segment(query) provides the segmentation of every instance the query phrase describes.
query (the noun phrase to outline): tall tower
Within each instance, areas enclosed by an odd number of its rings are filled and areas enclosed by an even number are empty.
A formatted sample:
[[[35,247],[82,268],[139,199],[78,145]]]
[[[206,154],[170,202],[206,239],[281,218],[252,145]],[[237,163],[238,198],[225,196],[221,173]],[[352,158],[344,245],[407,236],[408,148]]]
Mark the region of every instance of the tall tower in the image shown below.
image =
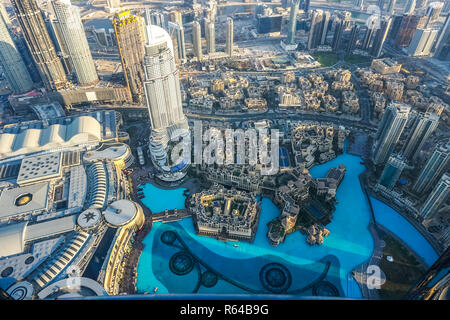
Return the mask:
[[[309,30],[308,41],[307,46],[308,50],[316,48],[319,45],[322,38],[322,29],[323,25],[322,22],[324,15],[322,10],[314,10],[312,14],[311,21],[310,32]]]
[[[406,165],[404,159],[399,155],[390,156],[385,166],[378,182],[381,185],[388,189],[392,189],[394,187]]]
[[[70,56],[79,85],[91,85],[96,83],[99,81],[98,77],[89,47],[83,25],[80,17],[79,8],[71,5],[70,0],[54,0],[51,2],[58,20],[60,29],[67,52]]]
[[[145,77],[143,66],[142,66],[144,58],[144,46],[143,23],[142,18],[131,14],[130,11],[124,11],[115,15],[115,16],[112,22],[114,28],[118,46],[122,64],[122,68],[124,73],[125,79],[130,92],[130,96],[134,102],[142,102],[144,99],[144,91],[143,84]]]
[[[341,19],[338,17],[336,17],[336,25],[334,35],[333,34],[332,48],[334,52],[338,51],[341,44],[341,41],[342,37],[345,27],[345,21]]]
[[[234,31],[234,23],[232,18],[230,17],[228,17],[226,23],[226,42],[225,51],[227,55],[231,57],[233,54]]]
[[[441,12],[443,8],[444,4],[443,2],[433,2],[428,5],[426,13],[427,18],[426,27],[432,27],[434,23],[434,22],[438,20]]]
[[[386,13],[391,16],[394,14],[396,4],[396,0],[390,0],[388,4],[388,6],[386,10]]]
[[[300,5],[301,6],[299,6],[301,10],[302,10],[306,13],[308,13],[310,8],[310,0],[301,0]]]
[[[392,22],[392,18],[390,17],[383,17],[383,19],[381,19],[380,25],[380,29],[377,30],[372,47],[372,55],[377,58],[381,55],[382,49],[388,33]]]
[[[168,164],[174,159],[169,159],[168,151],[170,143],[190,135],[187,120],[183,113],[179,77],[179,73],[174,60],[173,45],[169,35],[165,30],[154,25],[146,25],[147,41],[145,48],[144,66],[145,74],[144,86],[147,106],[149,113],[152,130],[149,147],[152,161],[158,168],[162,172],[159,178],[173,181],[178,180],[185,175],[182,170],[187,164],[187,162]]]
[[[206,37],[207,50],[208,54],[216,52],[215,51],[215,25],[213,21],[206,21],[205,28],[205,39]]]
[[[289,26],[288,30],[287,41],[288,44],[295,44],[295,37],[297,21],[297,17],[299,6],[300,0],[292,0],[290,10]]]
[[[28,47],[31,53],[44,85],[47,90],[55,90],[63,88],[67,85],[67,80],[62,63],[56,53],[55,49],[48,32],[41,12],[35,0],[11,0],[16,12],[18,20],[25,38]]]
[[[197,57],[199,61],[203,58],[202,53],[201,32],[201,27],[199,22],[198,21],[194,21],[192,25],[192,30],[193,48],[195,57]]]
[[[355,23],[352,27],[350,35],[350,37],[346,51],[349,55],[350,54],[355,50],[357,45],[358,37],[360,30],[360,26],[356,24]]]
[[[404,157],[409,160],[415,160],[425,142],[428,138],[438,126],[439,117],[436,113],[420,113],[415,120],[409,139],[403,151]]]
[[[442,144],[438,145],[429,158],[426,163],[415,183],[412,189],[416,194],[422,195],[429,191],[443,173],[449,170],[450,158],[450,143],[446,144],[448,145]]]
[[[386,109],[376,134],[373,155],[373,161],[375,165],[379,165],[384,164],[392,153],[399,138],[407,122],[410,109],[408,105],[400,103],[391,102]]]
[[[432,190],[425,202],[421,210],[420,214],[423,219],[429,219],[433,218],[434,214],[438,212],[439,207],[447,200],[450,192],[450,173],[445,173],[438,182]]]
[[[434,56],[439,59],[443,59],[442,58],[446,59],[450,50],[449,51],[450,43],[450,14],[448,14],[444,23],[444,24],[441,29],[439,35],[437,39],[434,47],[435,52]]]
[[[322,23],[323,23],[322,30],[322,35],[321,39],[320,44],[323,45],[325,44],[328,31],[328,27],[330,22],[331,16],[330,12],[326,11],[324,11],[324,15]]]
[[[186,62],[186,51],[185,47],[184,28],[177,22],[169,22],[169,28],[170,32],[174,45],[174,50],[177,52],[174,52],[175,56],[182,62]]]
[[[33,88],[33,82],[22,58],[10,34],[3,16],[0,16],[0,63],[7,79],[11,90],[15,93],[21,93],[29,91]]]

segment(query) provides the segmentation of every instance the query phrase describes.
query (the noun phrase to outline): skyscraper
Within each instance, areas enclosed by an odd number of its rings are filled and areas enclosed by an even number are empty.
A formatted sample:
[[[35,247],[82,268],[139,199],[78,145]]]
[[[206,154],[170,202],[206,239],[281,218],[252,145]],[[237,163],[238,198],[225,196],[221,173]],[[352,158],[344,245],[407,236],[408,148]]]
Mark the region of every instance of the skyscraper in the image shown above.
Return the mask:
[[[395,44],[399,47],[408,47],[413,37],[415,31],[418,29],[424,28],[427,20],[427,16],[409,15],[403,15],[398,29],[395,35],[392,36],[395,38]]]
[[[376,33],[372,46],[371,52],[372,56],[376,57],[377,58],[381,56],[383,46],[390,28],[392,20],[392,18],[386,16],[381,19],[380,25],[380,29],[377,30]]]
[[[437,213],[440,206],[448,199],[450,191],[450,173],[445,173],[434,187],[431,192],[428,196],[421,210],[420,214],[423,219],[431,219]]]
[[[412,15],[414,12],[416,5],[416,0],[407,0],[405,7],[404,14],[408,15]]]
[[[295,37],[297,21],[297,17],[299,6],[300,0],[292,0],[290,10],[289,25],[288,29],[287,42],[289,44],[294,44],[295,42]]]
[[[450,14],[448,14],[445,21],[443,26],[441,29],[435,44],[434,49],[435,51],[434,56],[439,59],[446,60],[450,59]]]
[[[413,56],[426,56],[430,54],[433,45],[439,31],[434,29],[428,28],[423,29],[417,29],[414,34],[409,46],[406,48],[408,55]]]
[[[314,10],[312,13],[310,31],[309,29],[308,41],[307,46],[308,50],[318,48],[316,47],[320,44],[322,37],[323,27],[323,23],[324,15],[323,11],[318,9],[319,10]]]
[[[336,25],[335,30],[333,37],[332,44],[332,49],[334,52],[338,51],[342,43],[342,37],[345,27],[345,21],[342,19],[338,17],[337,16],[335,21]]]
[[[181,171],[187,164],[186,162],[169,164],[168,148],[170,143],[184,137],[189,135],[187,119],[183,114],[179,78],[179,72],[175,64],[172,42],[168,33],[162,28],[152,25],[146,25],[147,39],[145,46],[145,55],[144,59],[145,77],[144,86],[145,90],[146,104],[148,108],[152,130],[151,134],[149,147],[152,161],[161,172],[160,178],[174,181],[179,179],[186,174]]]
[[[433,26],[434,22],[438,20],[441,12],[443,8],[444,4],[443,2],[433,2],[428,5],[426,13],[427,18],[426,27],[428,28]]]
[[[205,39],[206,37],[207,50],[208,54],[216,52],[215,51],[215,26],[214,22],[210,21],[206,21],[205,26]]]
[[[407,122],[410,109],[409,105],[395,102],[391,102],[386,109],[377,131],[375,139],[373,158],[373,163],[376,165],[384,164],[392,153],[399,138]]]
[[[11,90],[15,93],[21,93],[29,91],[33,88],[33,82],[22,58],[10,34],[3,16],[0,15],[0,62]]]
[[[174,45],[175,55],[181,62],[185,62],[186,58],[185,40],[184,35],[184,28],[177,23],[169,22],[169,28],[170,32]]]
[[[326,39],[330,22],[331,16],[330,12],[326,11],[324,11],[323,24],[323,28],[321,40],[320,44],[323,45],[326,43]]]
[[[60,30],[68,53],[72,62],[79,85],[90,85],[99,82],[98,77],[89,47],[83,25],[80,17],[79,8],[71,5],[70,0],[53,0],[52,5],[59,23]]]
[[[381,185],[388,189],[392,189],[394,187],[407,163],[403,159],[400,155],[394,155],[389,157],[378,182]]]
[[[356,48],[359,34],[360,28],[361,27],[357,24],[354,24],[351,30],[350,36],[346,51],[349,54],[351,54]]]
[[[201,27],[199,22],[198,21],[194,21],[192,25],[192,34],[193,44],[194,56],[199,60],[201,60],[203,56],[202,57],[202,52],[201,33]]]
[[[143,82],[145,79],[144,71],[142,65],[144,57],[144,44],[143,25],[142,18],[131,14],[130,11],[124,11],[115,15],[114,19],[112,21],[120,54],[125,80],[130,92],[130,96],[134,102],[142,102],[144,93]]]
[[[404,157],[409,160],[414,160],[417,156],[422,148],[425,142],[438,126],[439,117],[436,113],[426,113],[418,114],[413,125],[408,141],[405,146],[403,153]]]
[[[56,53],[55,49],[48,32],[41,12],[35,0],[11,0],[16,12],[18,20],[25,38],[28,47],[32,55],[44,85],[47,90],[52,90],[64,88],[67,84],[67,80],[62,63]]]
[[[231,57],[233,53],[234,33],[234,23],[232,18],[231,17],[227,17],[226,26],[226,42],[225,51],[227,55]]]
[[[412,189],[416,194],[422,195],[429,191],[443,173],[449,170],[450,158],[450,143],[446,144],[448,145],[442,144],[438,145],[429,158],[426,163],[415,183]]]

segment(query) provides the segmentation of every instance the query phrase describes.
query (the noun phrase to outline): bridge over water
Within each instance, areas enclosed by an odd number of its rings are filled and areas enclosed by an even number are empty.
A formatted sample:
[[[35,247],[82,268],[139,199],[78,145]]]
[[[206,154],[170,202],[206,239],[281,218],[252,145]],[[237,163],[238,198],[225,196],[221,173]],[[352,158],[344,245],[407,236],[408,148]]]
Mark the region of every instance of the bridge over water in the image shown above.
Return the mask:
[[[170,210],[166,209],[165,211],[154,213],[151,215],[153,223],[154,222],[156,222],[160,221],[164,223],[167,222],[171,222],[178,221],[184,218],[190,217],[193,215],[186,209],[176,209]]]

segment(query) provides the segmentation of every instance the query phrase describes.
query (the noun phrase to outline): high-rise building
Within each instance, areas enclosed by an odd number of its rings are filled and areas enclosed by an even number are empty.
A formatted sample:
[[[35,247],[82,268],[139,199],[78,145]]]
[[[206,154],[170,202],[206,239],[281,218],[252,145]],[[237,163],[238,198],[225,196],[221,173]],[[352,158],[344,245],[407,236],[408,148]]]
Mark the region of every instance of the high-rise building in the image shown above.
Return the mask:
[[[234,35],[234,23],[232,18],[231,17],[227,17],[226,26],[226,42],[225,51],[227,55],[231,57],[233,55]]]
[[[438,30],[427,28],[425,29],[417,29],[414,34],[409,46],[406,48],[408,55],[413,56],[425,56],[430,55],[432,47],[436,38],[438,34]]]
[[[448,199],[450,191],[450,173],[445,173],[434,187],[431,192],[428,196],[420,212],[421,217],[424,219],[431,219],[438,211],[441,205]]]
[[[68,53],[75,71],[77,80],[80,85],[91,85],[96,83],[99,81],[95,66],[89,47],[83,25],[80,17],[79,8],[71,5],[70,0],[53,0],[52,5],[59,23],[60,30]]]
[[[406,166],[406,163],[402,156],[398,155],[394,155],[389,157],[378,182],[381,185],[388,189],[392,189],[395,185],[399,178],[403,170]]]
[[[415,8],[418,9],[420,9],[425,8],[426,4],[427,6],[428,0],[416,0],[416,4]]]
[[[207,49],[208,54],[213,53],[216,51],[215,48],[215,25],[213,21],[206,21],[205,26],[205,37],[206,41]]]
[[[445,172],[450,169],[450,143],[446,144],[439,144],[428,159],[418,178],[413,186],[412,190],[417,194],[422,195],[428,192],[436,182],[443,174]]]
[[[391,102],[386,109],[377,131],[375,138],[373,157],[373,163],[376,165],[380,165],[385,163],[394,150],[394,149],[407,122],[410,109],[408,105],[401,103]]]
[[[427,16],[409,15],[403,15],[397,33],[393,36],[395,39],[395,44],[399,47],[408,47],[413,37],[414,33],[417,29],[423,29],[425,26],[427,20]]]
[[[375,21],[371,21],[373,22],[368,26],[367,27],[364,37],[361,47],[362,50],[368,50],[371,46],[372,41],[376,34],[377,29],[376,27],[376,23]]]
[[[416,0],[407,0],[406,3],[405,7],[404,14],[408,15],[412,15],[413,14],[416,7]]]
[[[297,17],[299,6],[300,0],[292,0],[290,10],[289,25],[288,29],[287,42],[289,44],[295,44],[295,37],[297,21]]]
[[[122,67],[126,83],[129,89],[130,96],[134,102],[142,102],[143,100],[144,92],[143,83],[145,79],[144,71],[142,66],[144,57],[144,44],[145,38],[143,34],[143,22],[141,17],[133,15],[128,11],[124,11],[115,15],[113,19],[113,24],[122,64]]]
[[[339,49],[342,43],[342,38],[345,27],[345,23],[344,20],[340,19],[341,18],[336,17],[335,22],[335,31],[333,36],[332,45],[332,50],[336,53]]]
[[[446,60],[446,61],[450,60],[450,14],[447,15],[447,16],[444,24],[440,31],[434,47],[435,49],[434,57],[439,59],[442,60]]]
[[[331,17],[331,13],[327,11],[324,11],[324,15],[322,23],[323,23],[323,28],[322,35],[320,44],[322,45],[326,44],[326,40],[328,32]]]
[[[186,61],[186,51],[185,47],[184,28],[179,24],[170,22],[169,25],[169,30],[174,44],[175,56],[179,61],[184,62]]]
[[[357,46],[358,38],[360,30],[360,26],[358,24],[354,24],[351,30],[350,36],[346,51],[349,55],[350,54],[355,50]]]
[[[16,12],[18,20],[25,38],[28,47],[32,55],[44,85],[47,90],[55,90],[63,88],[67,86],[67,80],[62,63],[56,53],[54,45],[49,35],[41,12],[35,0],[11,0]]]
[[[308,44],[308,50],[317,48],[317,47],[320,43],[322,39],[323,29],[324,12],[322,10],[318,9],[319,10],[314,10],[312,13],[310,31],[309,29]]]
[[[203,56],[202,53],[202,48],[201,31],[201,27],[199,22],[198,21],[194,21],[192,25],[192,34],[193,44],[194,56],[199,60],[201,60]]]
[[[388,33],[392,22],[392,18],[386,16],[381,19],[380,26],[380,27],[376,32],[375,37],[373,42],[371,52],[372,56],[376,57],[377,58],[381,56],[382,50],[383,47]]]
[[[5,76],[8,81],[10,89],[15,93],[23,93],[32,90],[33,86],[33,82],[29,73],[12,37],[2,16],[0,16],[0,63],[3,69]]]
[[[442,11],[444,4],[443,2],[433,2],[428,5],[426,13],[427,18],[426,27],[428,28],[432,27],[435,22],[439,19],[440,14]]]
[[[411,160],[416,159],[425,142],[438,126],[439,117],[436,113],[419,113],[416,117],[415,121],[408,140],[403,151],[403,155],[406,159]]]
[[[171,10],[169,14],[169,21],[173,22],[174,23],[178,23],[181,28],[183,25],[182,12],[179,10]]]
[[[151,25],[146,25],[147,39],[145,46],[145,56],[144,60],[145,76],[144,86],[146,99],[146,104],[148,108],[152,131],[149,144],[152,162],[156,165],[160,172],[158,177],[162,179],[174,181],[184,177],[185,173],[183,169],[187,166],[189,161],[176,161],[168,155],[169,144],[182,138],[189,136],[189,132],[187,120],[182,111],[182,103],[179,79],[179,73],[174,60],[173,46],[169,34],[163,29],[157,26]]]

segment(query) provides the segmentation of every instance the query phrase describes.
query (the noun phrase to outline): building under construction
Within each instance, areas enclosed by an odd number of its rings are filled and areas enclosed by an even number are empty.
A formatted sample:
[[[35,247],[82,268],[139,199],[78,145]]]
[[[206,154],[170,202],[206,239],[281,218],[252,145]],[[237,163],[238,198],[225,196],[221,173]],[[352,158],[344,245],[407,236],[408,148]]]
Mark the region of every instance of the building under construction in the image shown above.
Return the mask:
[[[124,11],[115,15],[113,22],[116,37],[122,64],[125,80],[129,89],[130,97],[134,102],[139,103],[143,101],[144,93],[143,83],[145,79],[144,71],[142,66],[144,57],[144,46],[145,40],[143,30],[143,19],[139,16],[133,15],[128,11]]]

